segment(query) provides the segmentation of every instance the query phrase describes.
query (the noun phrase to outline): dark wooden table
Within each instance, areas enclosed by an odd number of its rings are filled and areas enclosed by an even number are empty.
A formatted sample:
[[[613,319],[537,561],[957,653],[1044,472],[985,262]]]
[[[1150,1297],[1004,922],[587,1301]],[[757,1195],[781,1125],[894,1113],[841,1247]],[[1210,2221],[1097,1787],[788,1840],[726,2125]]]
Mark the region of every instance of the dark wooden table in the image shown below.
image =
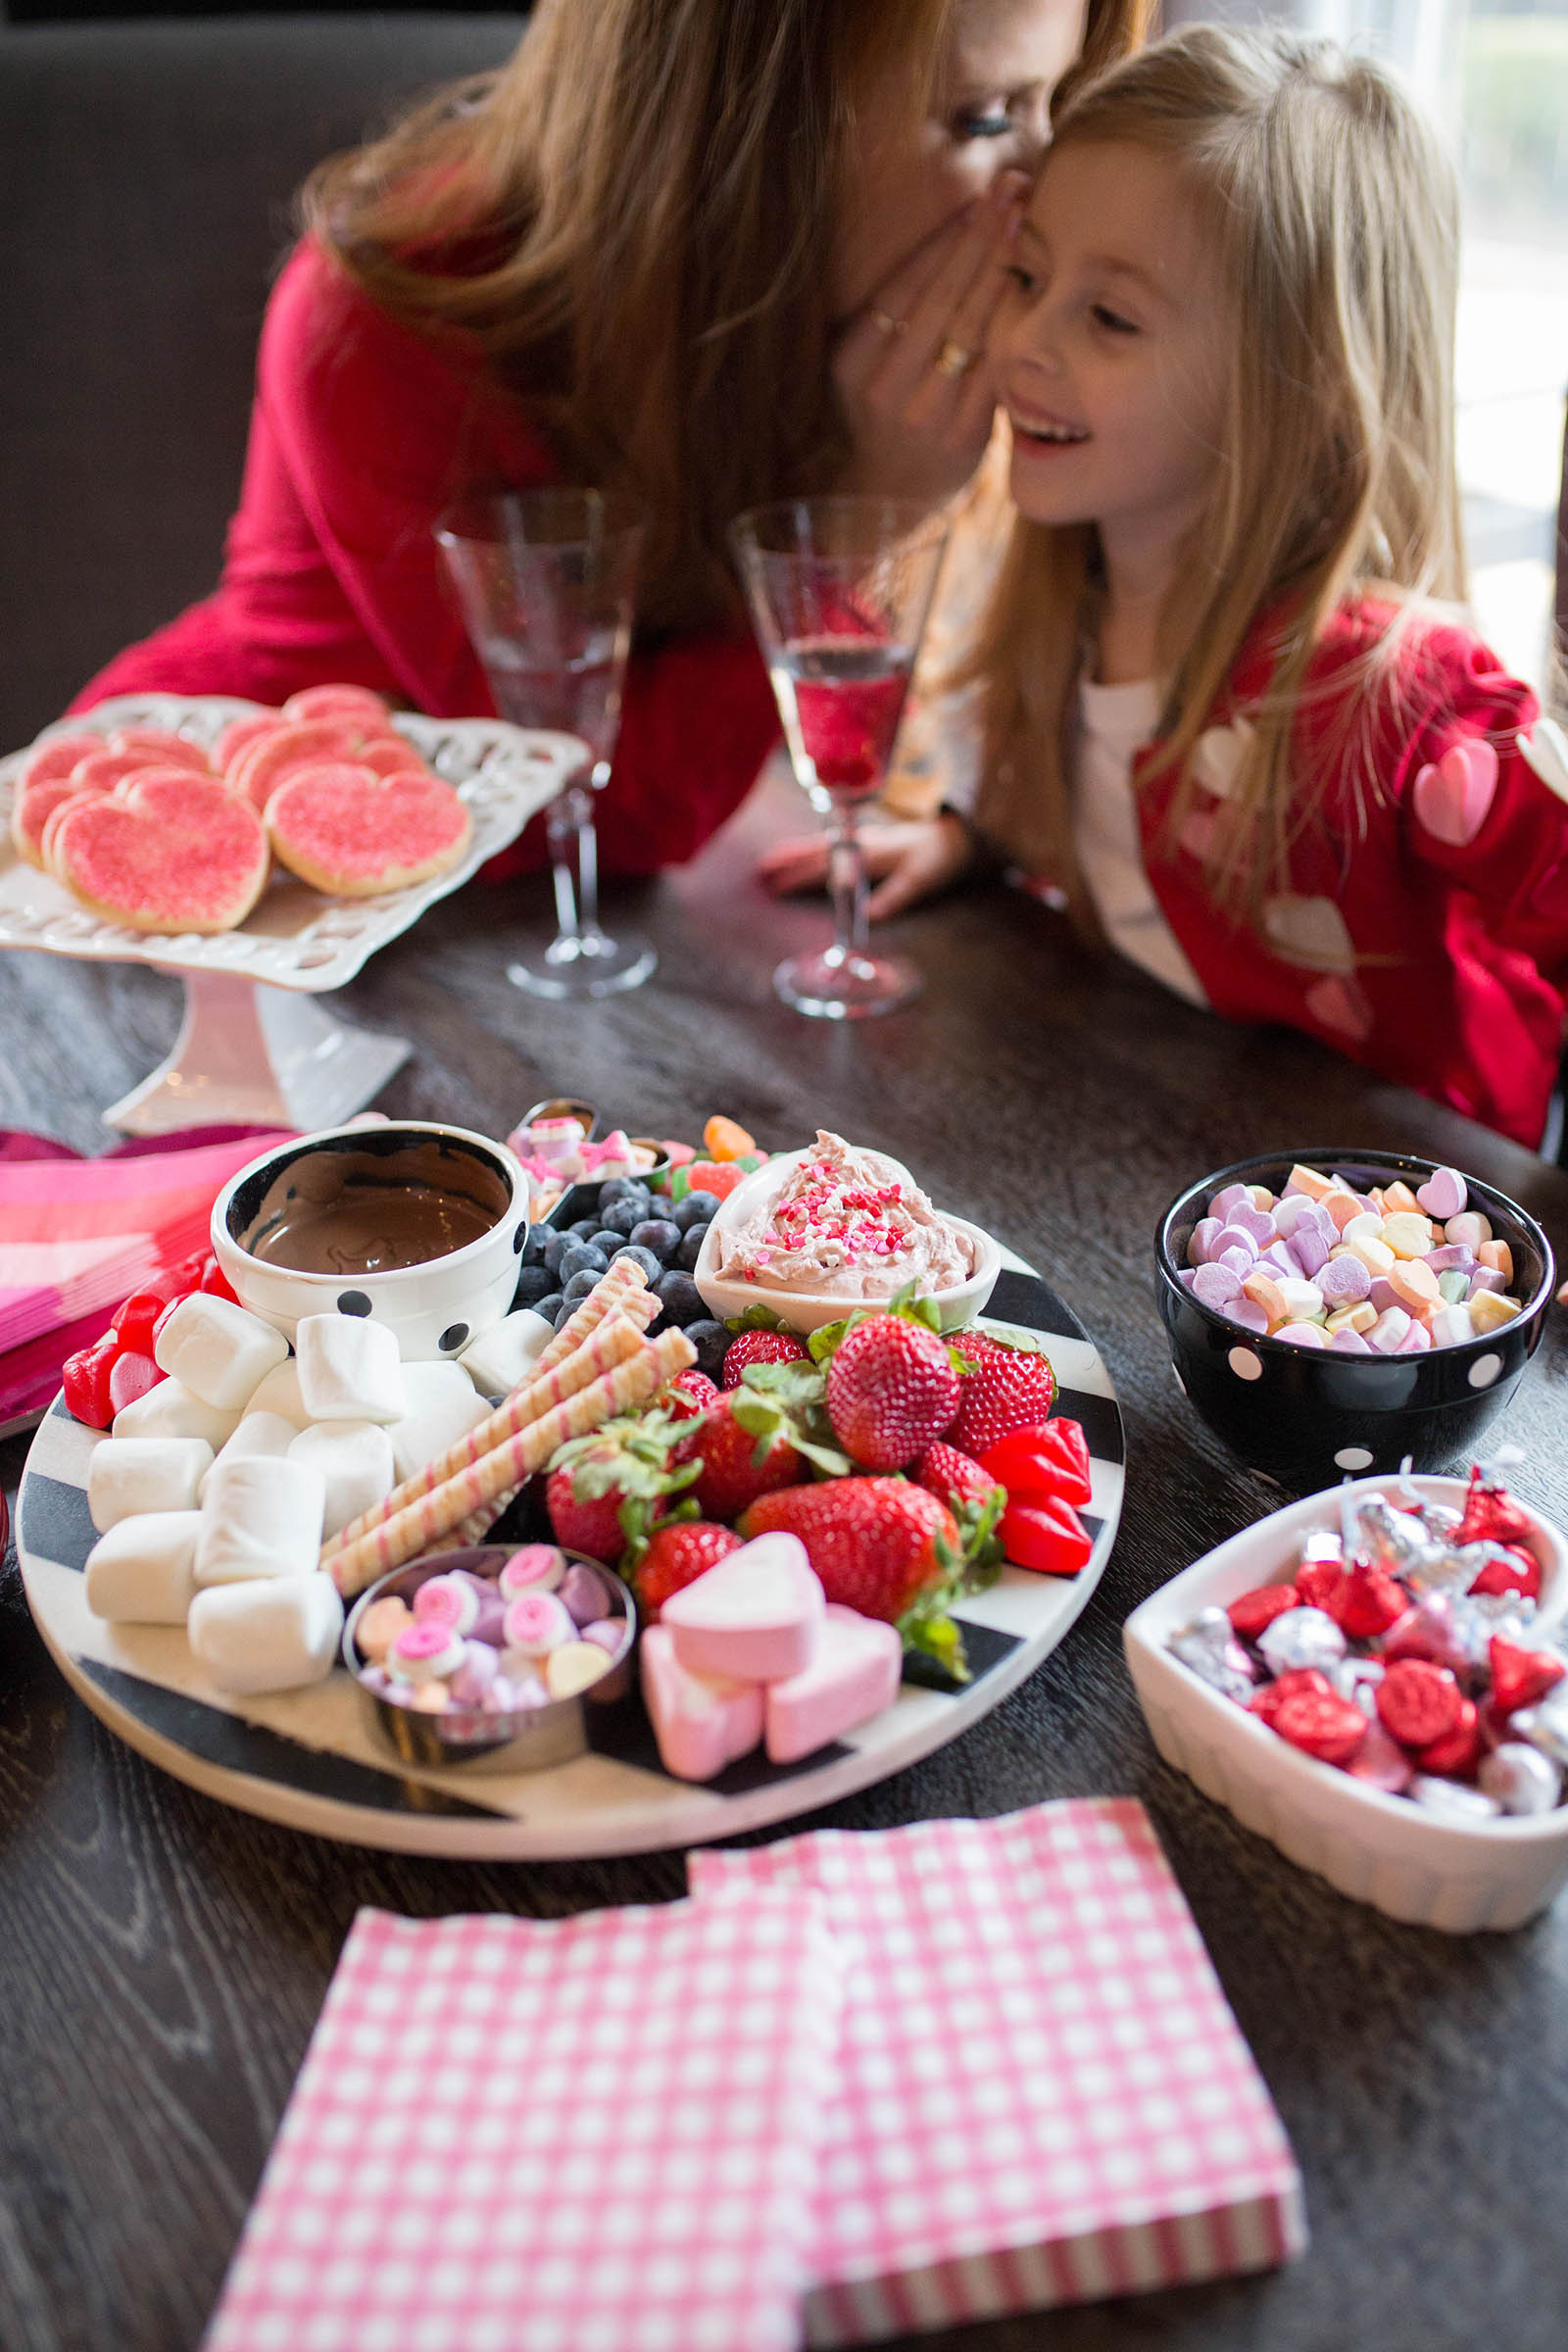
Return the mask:
[[[1128,1417],[1129,1482],[1119,1541],[1102,1585],[1062,1648],[981,1725],[920,1765],[819,1818],[858,1829],[1093,1792],[1135,1792],[1149,1806],[1300,2157],[1314,2242],[1291,2271],[919,2339],[938,2348],[1178,2346],[1181,2352],[1562,2352],[1568,2340],[1568,1905],[1511,1936],[1451,1938],[1396,1926],[1297,1870],[1155,1759],[1121,1660],[1121,1620],[1154,1586],[1281,1498],[1210,1439],[1176,1390],[1152,1298],[1151,1231],[1177,1187],[1240,1154],[1319,1139],[1421,1151],[1499,1183],[1568,1245],[1568,1178],[1513,1148],[1291,1037],[1231,1029],[1084,953],[1031,902],[1002,894],[956,898],[900,926],[928,978],[918,1005],[883,1022],[844,1030],[792,1017],[770,996],[772,961],[824,928],[821,908],[769,906],[748,879],[759,840],[800,814],[763,791],[695,867],[610,905],[653,932],[663,959],[654,986],[586,1011],[538,1006],[505,982],[507,956],[548,928],[542,889],[466,890],[374,962],[344,998],[348,1012],[412,1035],[419,1051],[381,1100],[386,1110],[505,1131],[531,1101],[556,1090],[592,1098],[634,1132],[692,1134],[718,1108],[781,1149],[824,1123],[904,1156],[944,1203],[986,1224],[1050,1274],[1104,1350]],[[416,1916],[494,1907],[541,1915],[679,1893],[679,1856],[576,1865],[464,1867],[335,1846],[222,1809],[143,1763],[68,1693],[29,1623],[13,1563],[4,1583],[0,1779],[0,2340],[9,2352],[177,2352],[199,2338],[355,1907],[368,1902]],[[178,991],[151,973],[16,955],[0,959],[0,1123],[42,1126],[90,1151],[105,1143],[96,1116],[172,1042]],[[1508,1432],[1530,1450],[1520,1492],[1568,1519],[1562,1402],[1568,1347],[1551,1331],[1511,1409]],[[25,1455],[20,1441],[0,1450],[11,1494]]]

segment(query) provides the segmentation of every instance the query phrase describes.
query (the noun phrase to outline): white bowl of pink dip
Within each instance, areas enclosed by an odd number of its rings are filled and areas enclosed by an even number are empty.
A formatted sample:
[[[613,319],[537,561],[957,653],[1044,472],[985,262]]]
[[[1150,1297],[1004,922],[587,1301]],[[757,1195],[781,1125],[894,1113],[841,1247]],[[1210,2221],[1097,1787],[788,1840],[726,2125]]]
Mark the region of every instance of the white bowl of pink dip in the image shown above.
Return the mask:
[[[936,1303],[943,1330],[958,1329],[983,1312],[1001,1268],[1001,1248],[986,1232],[967,1221],[936,1209],[902,1163],[821,1130],[814,1145],[771,1159],[733,1191],[710,1222],[693,1276],[704,1302],[720,1321],[762,1305],[790,1330],[806,1335],[861,1307],[883,1304],[911,1284]]]

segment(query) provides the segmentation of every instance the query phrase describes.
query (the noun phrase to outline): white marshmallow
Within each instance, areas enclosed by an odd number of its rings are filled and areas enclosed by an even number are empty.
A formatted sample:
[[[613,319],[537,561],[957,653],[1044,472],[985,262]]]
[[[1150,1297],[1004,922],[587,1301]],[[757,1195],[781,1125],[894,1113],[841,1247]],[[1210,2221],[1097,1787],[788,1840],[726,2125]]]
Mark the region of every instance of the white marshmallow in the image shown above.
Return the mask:
[[[367,1422],[323,1422],[297,1433],[288,1448],[290,1458],[314,1465],[323,1476],[325,1492],[323,1538],[330,1538],[365,1511],[384,1501],[396,1482],[392,1437],[385,1427]]]
[[[212,1446],[200,1439],[108,1439],[93,1446],[88,1469],[88,1503],[93,1526],[102,1534],[125,1517],[147,1512],[188,1511],[196,1508],[200,1480],[214,1459]]]
[[[315,1572],[214,1587],[197,1592],[188,1612],[188,1634],[193,1653],[220,1689],[242,1695],[294,1688],[325,1679],[336,1660],[343,1622],[343,1605],[329,1576]]]
[[[202,1400],[178,1379],[167,1378],[122,1408],[114,1418],[113,1433],[114,1438],[162,1439],[202,1439],[217,1452],[233,1433],[241,1417],[240,1412],[221,1410]]]
[[[513,1313],[471,1342],[457,1359],[471,1378],[476,1389],[489,1397],[502,1397],[523,1382],[554,1334],[552,1322],[525,1307]]]
[[[301,1577],[315,1570],[318,1562],[325,1495],[324,1480],[318,1467],[287,1457],[239,1458],[216,1467],[203,1495],[194,1579],[199,1589],[260,1578]]]
[[[200,1494],[204,1494],[206,1487],[217,1469],[224,1462],[245,1458],[274,1458],[287,1453],[298,1432],[292,1422],[278,1414],[247,1410],[204,1477]]]
[[[296,1328],[296,1347],[301,1395],[311,1421],[368,1421],[389,1425],[401,1419],[410,1411],[397,1338],[391,1327],[367,1318],[332,1313],[302,1317]]]
[[[266,1374],[247,1401],[247,1412],[276,1414],[290,1421],[297,1431],[306,1427],[310,1419],[301,1395],[297,1360],[291,1356]]]
[[[154,1352],[159,1368],[179,1379],[203,1400],[223,1410],[242,1409],[266,1373],[288,1356],[287,1343],[274,1327],[235,1303],[215,1295],[196,1292],[177,1301],[156,1338]]]
[[[94,1545],[85,1562],[85,1595],[89,1609],[108,1621],[183,1624],[194,1592],[193,1569],[200,1514],[194,1510],[145,1512],[117,1522]]]
[[[397,1480],[404,1481],[438,1457],[481,1421],[489,1417],[490,1405],[478,1396],[463,1364],[449,1360],[411,1362],[403,1366],[408,1397],[408,1411],[390,1430]]]

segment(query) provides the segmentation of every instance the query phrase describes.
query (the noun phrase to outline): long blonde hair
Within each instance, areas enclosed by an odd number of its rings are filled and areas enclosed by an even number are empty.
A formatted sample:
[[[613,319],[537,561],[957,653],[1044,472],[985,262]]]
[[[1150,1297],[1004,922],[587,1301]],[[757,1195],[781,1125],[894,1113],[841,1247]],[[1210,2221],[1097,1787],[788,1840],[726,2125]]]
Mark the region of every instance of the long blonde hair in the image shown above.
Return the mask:
[[[439,95],[378,141],[320,167],[304,191],[304,220],[376,303],[427,337],[461,336],[548,435],[571,473],[637,496],[653,516],[639,607],[645,626],[692,628],[736,609],[722,534],[737,511],[761,500],[829,484],[849,451],[831,379],[828,259],[841,207],[854,199],[843,172],[857,98],[885,68],[905,67],[913,127],[961,0],[541,0],[509,65]],[[1151,0],[1090,0],[1084,58],[1102,66],[1139,38]]]
[[[1215,902],[1255,921],[1317,800],[1312,781],[1292,775],[1292,733],[1325,623],[1346,597],[1375,587],[1397,600],[1463,595],[1463,554],[1453,442],[1452,369],[1458,235],[1455,177],[1434,135],[1396,84],[1372,61],[1286,33],[1193,25],[1103,74],[1063,86],[1054,144],[1130,142],[1173,160],[1210,226],[1235,326],[1223,458],[1160,620],[1161,671],[1167,684],[1159,749],[1141,776],[1178,775],[1168,830],[1174,839],[1192,800],[1191,757],[1260,615],[1269,615],[1272,675],[1206,862]],[[1027,863],[1083,898],[1073,862],[1064,742],[1084,633],[1093,629],[1099,548],[1094,527],[1054,528],[1017,520],[978,659],[988,678],[988,770],[980,815]],[[1388,640],[1367,657],[1369,670],[1388,664]]]

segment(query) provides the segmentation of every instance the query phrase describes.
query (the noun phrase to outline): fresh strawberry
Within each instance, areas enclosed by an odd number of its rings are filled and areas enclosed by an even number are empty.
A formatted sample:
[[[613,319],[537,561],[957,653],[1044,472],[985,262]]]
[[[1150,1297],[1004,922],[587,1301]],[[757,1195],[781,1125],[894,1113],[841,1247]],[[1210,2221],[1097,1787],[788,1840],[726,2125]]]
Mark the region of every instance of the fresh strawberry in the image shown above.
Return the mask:
[[[647,1617],[654,1620],[665,1601],[742,1544],[742,1539],[732,1529],[700,1519],[674,1522],[655,1529],[633,1572],[637,1597]]]
[[[731,1343],[724,1357],[721,1386],[725,1391],[739,1387],[747,1368],[753,1364],[807,1360],[808,1351],[800,1340],[780,1330],[754,1329],[742,1331]]]
[[[746,1510],[739,1523],[743,1537],[783,1530],[799,1537],[830,1601],[899,1626],[908,1643],[928,1650],[956,1673],[964,1675],[959,1633],[946,1609],[959,1567],[958,1530],[948,1507],[926,1490],[899,1478],[850,1477],[795,1487],[762,1497]]]
[[[1017,1429],[988,1449],[982,1466],[1004,1485],[1015,1501],[1054,1496],[1075,1505],[1087,1505],[1092,1499],[1091,1462],[1087,1440],[1079,1422],[1063,1418]]]
[[[689,1366],[669,1381],[665,1394],[669,1400],[666,1408],[675,1421],[688,1421],[707,1411],[719,1396],[719,1388],[710,1377],[695,1366]]]
[[[687,1424],[662,1408],[652,1406],[642,1412],[610,1420],[599,1431],[562,1446],[553,1457],[545,1491],[545,1507],[558,1542],[614,1566],[627,1546],[641,1539],[663,1512],[668,1498],[691,1484],[696,1473],[683,1463],[678,1440]]]
[[[931,1444],[912,1465],[909,1474],[917,1484],[938,1496],[956,1515],[962,1504],[984,1505],[1000,1491],[1001,1483],[988,1470],[947,1441],[938,1441]]]
[[[1048,1422],[1057,1386],[1049,1359],[1042,1353],[1015,1348],[972,1330],[957,1336],[955,1345],[972,1368],[961,1377],[959,1404],[952,1424],[942,1434],[961,1450],[978,1459],[1012,1431]]]
[[[960,1387],[946,1343],[923,1324],[896,1313],[879,1313],[852,1325],[834,1350],[827,1375],[826,1403],[835,1434],[855,1460],[872,1472],[890,1472],[904,1467],[944,1433],[959,1408]]]
[[[721,1393],[695,1433],[683,1440],[676,1456],[682,1462],[699,1464],[692,1491],[705,1518],[730,1521],[760,1496],[795,1484],[807,1471],[807,1461],[782,1432],[782,1416],[752,1389],[744,1386]]]
[[[618,1561],[626,1542],[619,1518],[620,1506],[628,1499],[622,1491],[609,1483],[600,1494],[577,1494],[577,1481],[586,1471],[591,1477],[592,1465],[582,1461],[551,1471],[546,1483],[545,1506],[556,1540],[568,1549],[583,1552],[610,1565]]]

